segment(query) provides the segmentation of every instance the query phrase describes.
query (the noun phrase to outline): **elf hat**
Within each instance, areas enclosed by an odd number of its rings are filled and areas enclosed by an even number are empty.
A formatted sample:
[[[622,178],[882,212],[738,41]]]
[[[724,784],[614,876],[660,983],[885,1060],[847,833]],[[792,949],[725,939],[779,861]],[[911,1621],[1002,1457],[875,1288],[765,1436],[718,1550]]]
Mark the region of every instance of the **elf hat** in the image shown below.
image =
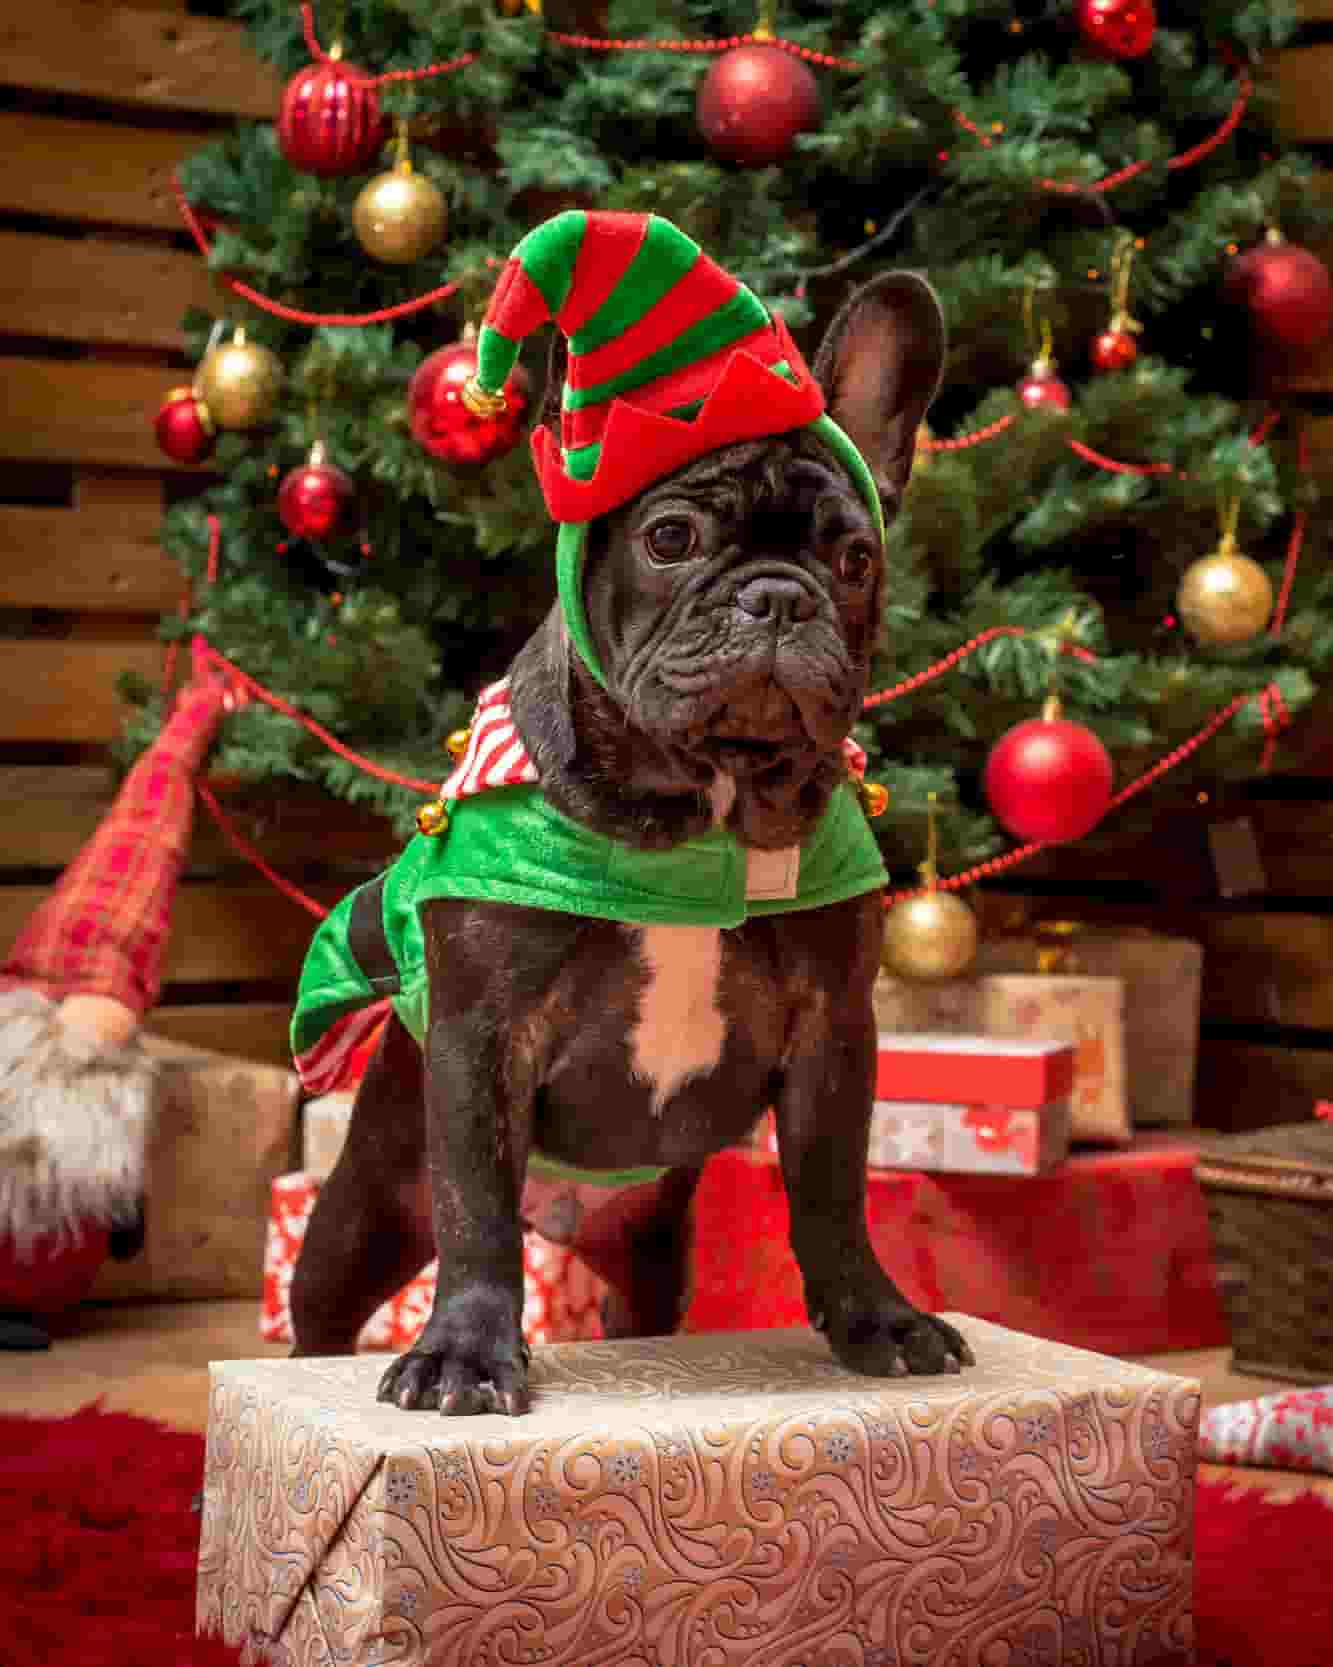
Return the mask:
[[[654,215],[570,210],[534,229],[515,247],[487,308],[477,343],[478,370],[462,398],[480,416],[503,409],[503,389],[525,337],[552,320],[569,340],[559,442],[545,424],[534,430],[531,449],[549,513],[559,524],[556,580],[570,636],[592,673],[604,684],[581,594],[586,525],[696,458],[727,445],[809,427],[847,468],[881,529],[879,496],[869,467],[848,437],[825,415],[823,394],[779,317],[770,315],[755,294],[716,264],[674,224]]]
[[[195,778],[224,713],[228,690],[220,679],[207,677],[184,686],[160,735],[131,769],[106,816],[23,927],[0,967],[0,993],[24,988],[56,1002],[70,995],[96,994],[113,998],[141,1018],[156,1003],[162,980],[173,902],[191,838]]]

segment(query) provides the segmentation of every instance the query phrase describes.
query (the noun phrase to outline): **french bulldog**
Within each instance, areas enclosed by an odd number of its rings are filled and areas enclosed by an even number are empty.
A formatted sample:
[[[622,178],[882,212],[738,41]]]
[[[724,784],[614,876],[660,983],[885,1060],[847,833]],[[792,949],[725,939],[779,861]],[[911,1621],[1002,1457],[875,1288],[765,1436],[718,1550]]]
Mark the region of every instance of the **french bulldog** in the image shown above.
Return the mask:
[[[846,1366],[873,1376],[957,1372],[974,1358],[957,1329],[911,1306],[877,1262],[864,1225],[865,1171],[877,1041],[871,998],[882,939],[882,891],[823,906],[750,917],[738,926],[634,925],[500,902],[439,898],[420,904],[431,1014],[422,1045],[393,1017],[358,1092],[346,1144],[313,1212],[290,1292],[297,1355],[348,1353],[371,1311],[438,1254],[435,1306],[417,1342],[383,1373],[380,1401],[449,1414],[529,1410],[528,1353],[521,1330],[524,1178],[531,1151],[580,1170],[666,1169],[644,1207],[608,1218],[579,1252],[608,1283],[607,1335],[665,1334],[685,1307],[689,1203],[709,1154],[744,1141],[764,1108],[774,1108],[794,1249],[811,1319]],[[882,610],[884,556],[874,519],[843,466],[813,435],[801,431],[726,446],[689,463],[590,525],[584,583],[587,616],[605,674],[604,687],[574,652],[558,606],[519,653],[508,676],[512,718],[549,801],[572,821],[637,850],[668,850],[722,825],[751,853],[780,853],[802,845],[847,780],[842,744],[860,713]],[[896,272],[862,286],[835,317],[812,365],[830,413],[871,466],[886,518],[894,515],[909,476],[918,428],[938,385],[945,342],[940,308],[924,279]],[[563,376],[556,343],[544,417],[554,421]]]

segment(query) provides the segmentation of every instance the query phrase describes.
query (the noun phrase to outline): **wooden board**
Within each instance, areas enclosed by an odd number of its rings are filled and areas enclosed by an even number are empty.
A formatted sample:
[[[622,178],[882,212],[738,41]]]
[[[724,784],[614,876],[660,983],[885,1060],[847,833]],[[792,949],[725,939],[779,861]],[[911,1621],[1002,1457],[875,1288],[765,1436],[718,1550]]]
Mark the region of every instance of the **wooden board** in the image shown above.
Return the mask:
[[[0,315],[8,332],[17,335],[182,351],[186,343],[180,322],[188,307],[217,308],[217,291],[200,256],[159,246],[118,242],[107,236],[54,237],[0,230]]]
[[[185,588],[181,574],[158,542],[164,503],[161,484],[154,476],[85,474],[77,481],[73,508],[0,506],[0,606],[34,607],[91,612],[156,613],[174,609]]]
[[[1333,45],[1320,44],[1285,49],[1272,54],[1270,64],[1276,87],[1280,114],[1280,128],[1283,138],[1294,144],[1319,143],[1333,138],[1333,105],[1328,96],[1329,79],[1333,72]]]
[[[1196,904],[1241,903],[1333,897],[1333,792],[1329,801],[1263,799],[1224,801],[1220,810],[1202,810],[1159,786],[1148,831],[1136,823],[1130,830],[1112,819],[1070,848],[1052,845],[1011,871],[1000,888],[1023,890],[1032,882],[1056,882],[1091,891],[1103,886],[1136,886],[1155,897]],[[1223,892],[1209,832],[1215,822],[1222,834],[1239,824],[1252,834],[1265,883],[1260,893],[1228,897]]]
[[[165,981],[195,985],[228,982],[290,980],[293,989],[316,923],[315,918],[261,880],[253,885],[181,884],[176,893],[164,972]],[[49,895],[49,888],[26,886],[0,887],[0,944],[9,945],[37,906]],[[317,899],[329,907],[341,897],[341,887],[317,888]]]
[[[262,118],[275,114],[282,84],[274,69],[256,58],[239,23],[90,0],[41,0],[40,4],[8,5],[0,54],[0,81],[7,85],[77,95],[133,105]]]
[[[280,874],[303,884],[302,874],[316,864],[325,872],[375,872],[389,862],[402,846],[385,820],[368,811],[336,801],[317,791],[292,788],[280,793],[270,790],[221,796],[224,812],[239,831]],[[60,870],[72,859],[94,831],[115,797],[116,783],[111,770],[87,766],[56,768],[12,765],[0,768],[0,878],[4,868]],[[252,872],[218,829],[208,810],[197,809],[188,863],[189,872],[199,874],[227,870]]]
[[[172,467],[155,444],[153,422],[165,392],[183,380],[180,371],[126,363],[0,358],[0,382],[6,393],[0,408],[0,457],[25,461],[53,461],[158,470]]]
[[[126,710],[115,689],[120,672],[131,669],[152,680],[161,676],[163,645],[146,639],[83,642],[42,637],[4,641],[0,653],[0,742],[33,742],[102,743],[115,738],[121,730]]]
[[[22,165],[0,169],[0,210],[65,219],[76,222],[168,231],[180,230],[181,222],[169,180],[178,163],[207,140],[207,136],[194,132],[75,120],[41,114],[0,111],[0,155],[22,158]]]

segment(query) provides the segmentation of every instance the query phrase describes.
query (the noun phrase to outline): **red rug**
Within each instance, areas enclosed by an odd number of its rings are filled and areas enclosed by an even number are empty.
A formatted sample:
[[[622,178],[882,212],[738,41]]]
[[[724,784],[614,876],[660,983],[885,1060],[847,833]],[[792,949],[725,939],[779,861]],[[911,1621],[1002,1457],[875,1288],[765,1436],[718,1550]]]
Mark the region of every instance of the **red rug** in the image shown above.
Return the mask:
[[[88,1408],[63,1421],[0,1417],[0,1661],[7,1667],[236,1667],[239,1655],[217,1642],[193,1637],[194,1579],[199,1517],[191,1508],[202,1478],[203,1439],[134,1417]],[[1285,1501],[1210,1481],[1199,1485],[1196,1532],[1198,1667],[1329,1667],[1333,1662],[1333,1509],[1308,1493]]]

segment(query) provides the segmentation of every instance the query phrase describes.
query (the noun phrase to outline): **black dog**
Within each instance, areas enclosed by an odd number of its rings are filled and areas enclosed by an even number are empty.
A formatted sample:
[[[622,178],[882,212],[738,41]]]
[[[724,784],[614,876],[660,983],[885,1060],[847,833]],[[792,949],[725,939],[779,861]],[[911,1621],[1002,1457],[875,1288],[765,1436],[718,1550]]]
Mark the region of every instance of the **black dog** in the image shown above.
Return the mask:
[[[793,1237],[810,1313],[841,1361],[868,1374],[956,1372],[972,1355],[955,1329],[911,1307],[878,1265],[864,1227],[864,1185],[876,1042],[871,996],[882,937],[882,895],[873,891],[841,903],[750,919],[738,927],[634,926],[500,903],[437,899],[421,905],[431,1006],[424,1048],[393,1018],[359,1093],[345,1149],[315,1208],[291,1292],[298,1355],[347,1352],[373,1308],[439,1253],[436,1306],[417,1344],[384,1373],[380,1399],[450,1413],[528,1409],[520,1204],[529,1152],[588,1169],[669,1166],[646,1219],[581,1251],[614,1287],[606,1318],[611,1335],[667,1333],[683,1312],[687,1207],[708,1155],[743,1140],[765,1106],[774,1106]],[[558,608],[517,657],[510,678],[512,716],[549,801],[567,817],[634,848],[670,848],[724,822],[750,850],[778,853],[802,843],[846,778],[841,744],[859,714],[881,612],[883,556],[873,518],[837,460],[801,431],[706,454],[592,525],[586,562],[585,605],[608,685],[603,689],[573,652]],[[868,459],[890,517],[908,478],[917,430],[938,383],[944,332],[936,299],[921,279],[895,273],[858,291],[835,320],[813,366],[832,416]]]

